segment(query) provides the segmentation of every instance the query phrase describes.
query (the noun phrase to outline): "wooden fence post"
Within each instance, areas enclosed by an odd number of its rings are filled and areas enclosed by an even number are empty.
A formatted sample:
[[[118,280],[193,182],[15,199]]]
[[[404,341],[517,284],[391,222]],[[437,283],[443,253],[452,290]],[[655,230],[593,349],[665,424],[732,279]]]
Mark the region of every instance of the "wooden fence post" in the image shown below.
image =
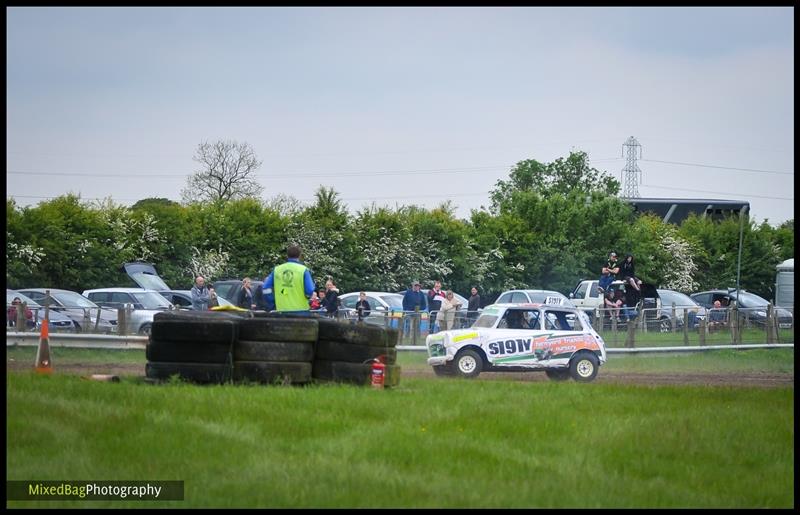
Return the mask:
[[[699,329],[699,345],[704,346],[706,343],[706,339],[707,323],[706,316],[700,320]]]
[[[688,326],[689,313],[688,309],[684,309],[683,316],[683,337],[684,345],[687,346],[689,345]],[[674,310],[674,303],[673,308]]]

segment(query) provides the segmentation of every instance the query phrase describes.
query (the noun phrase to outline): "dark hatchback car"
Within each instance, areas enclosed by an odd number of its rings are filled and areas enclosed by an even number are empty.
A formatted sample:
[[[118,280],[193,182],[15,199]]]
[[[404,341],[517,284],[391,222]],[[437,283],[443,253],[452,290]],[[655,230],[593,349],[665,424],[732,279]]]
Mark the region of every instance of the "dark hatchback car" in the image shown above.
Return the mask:
[[[219,280],[214,282],[213,286],[218,296],[223,298],[236,306],[240,294],[242,290],[242,280],[234,279],[228,280]],[[263,294],[263,279],[251,279],[251,289],[257,306],[256,310],[267,310],[266,303]]]
[[[718,300],[725,306],[730,306],[732,301],[736,301],[740,310],[746,314],[752,324],[762,327],[766,325],[768,301],[757,295],[743,290],[730,289],[728,290],[713,290],[691,294],[690,297],[702,306],[708,309],[714,308],[714,302]],[[783,308],[775,307],[775,309],[780,329],[790,329],[793,325],[793,316],[791,311]]]

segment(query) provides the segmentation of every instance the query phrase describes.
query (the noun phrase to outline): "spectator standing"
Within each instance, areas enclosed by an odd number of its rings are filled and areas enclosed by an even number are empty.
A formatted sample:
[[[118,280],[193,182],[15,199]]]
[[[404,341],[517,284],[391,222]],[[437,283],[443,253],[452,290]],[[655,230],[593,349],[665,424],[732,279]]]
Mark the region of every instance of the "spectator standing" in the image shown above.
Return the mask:
[[[309,302],[309,306],[312,311],[319,310],[321,307],[320,299],[316,291],[314,291],[311,297]]]
[[[210,309],[214,307],[218,307],[219,305],[219,301],[215,290],[212,286],[208,288],[209,295],[209,299],[208,308]]]
[[[309,298],[314,290],[315,286],[308,268],[300,263],[301,249],[297,244],[290,244],[287,248],[287,261],[276,267],[264,281],[263,290],[267,303],[275,305],[277,311],[284,312],[309,312]]]
[[[249,277],[245,277],[242,282],[242,288],[239,293],[237,301],[237,306],[244,309],[256,309],[256,305],[254,299],[254,295],[252,289],[251,280]]]
[[[404,333],[408,334],[411,325],[411,320],[414,319],[419,323],[419,312],[427,311],[428,308],[426,295],[420,289],[421,286],[419,281],[414,281],[411,287],[405,292],[402,303],[404,314]]]
[[[17,325],[17,311],[22,303],[21,299],[18,297],[14,297],[11,305],[7,311],[7,317],[9,326],[14,327]],[[25,310],[25,314],[26,324],[33,319],[33,314],[31,309],[26,306]]]
[[[366,292],[359,292],[359,299],[355,306],[358,316],[358,321],[362,321],[364,317],[368,316],[370,315],[371,307],[366,297]]]
[[[430,321],[431,333],[435,333],[437,314],[441,309],[441,303],[445,300],[445,296],[441,289],[441,281],[436,280],[432,289],[428,291],[427,298],[428,296],[428,307],[430,310]]]
[[[442,330],[447,331],[453,329],[456,312],[461,308],[461,305],[455,298],[452,290],[448,290],[443,301],[441,301],[440,314],[440,323]]]
[[[609,287],[616,277],[620,270],[617,260],[617,255],[614,251],[610,251],[606,264],[602,267],[601,274],[599,281],[599,287],[607,291]]]
[[[204,277],[198,276],[195,281],[195,285],[191,288],[192,308],[199,311],[204,311],[209,309],[209,302],[210,298],[209,289],[206,287]]]
[[[635,271],[634,258],[632,254],[627,254],[620,268],[621,277],[625,281],[626,285],[629,285],[638,291],[640,291],[641,281],[636,276]]]
[[[339,291],[331,277],[326,282],[326,290],[324,299],[321,303],[325,310],[328,317],[335,318],[338,313],[339,301],[338,297]]]
[[[472,287],[471,291],[471,295],[468,301],[468,319],[470,320],[470,324],[476,320],[478,316],[478,311],[480,308],[480,296],[476,287]]]
[[[253,291],[253,300],[255,304],[255,309],[259,310],[270,311],[274,309],[274,305],[267,306],[265,297],[263,291],[263,287],[264,281],[256,281],[256,285]]]

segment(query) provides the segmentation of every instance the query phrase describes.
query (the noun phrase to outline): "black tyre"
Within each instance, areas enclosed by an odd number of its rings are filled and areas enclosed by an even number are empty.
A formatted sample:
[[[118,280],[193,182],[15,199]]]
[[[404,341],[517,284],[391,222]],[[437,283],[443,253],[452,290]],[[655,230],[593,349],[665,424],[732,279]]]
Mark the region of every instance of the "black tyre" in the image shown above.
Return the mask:
[[[315,359],[334,361],[340,361],[358,363],[362,363],[369,361],[382,355],[385,356],[384,363],[392,365],[396,363],[397,351],[395,348],[385,348],[376,346],[355,344],[334,341],[318,340],[315,353]]]
[[[670,319],[668,318],[660,318],[658,322],[658,329],[660,333],[670,333],[672,330],[672,324]]]
[[[235,381],[247,381],[271,384],[300,384],[310,382],[312,377],[312,366],[311,362],[276,362],[254,361],[235,361],[233,375]]]
[[[367,385],[371,383],[372,365],[337,361],[319,360],[313,361],[312,377],[317,380],[323,381],[340,382],[362,385]],[[384,386],[389,387],[396,386],[400,383],[401,367],[397,365],[386,365],[384,381]]]
[[[457,375],[467,378],[474,378],[478,376],[482,370],[484,365],[483,359],[479,353],[471,349],[462,349],[456,356],[453,361]]]
[[[150,323],[146,323],[141,326],[140,327],[138,333],[140,335],[146,336],[150,336],[152,331],[152,324]]]
[[[570,369],[548,369],[544,371],[550,380],[557,381],[567,381],[570,377]]]
[[[594,380],[598,372],[599,366],[599,361],[595,354],[588,352],[580,352],[571,359],[569,367],[569,374],[576,382],[590,382]]]
[[[225,364],[230,362],[231,343],[226,343],[198,341],[199,342],[163,340],[151,337],[146,347],[146,357],[148,361],[159,362],[215,363]]]
[[[198,318],[184,319],[165,319],[154,320],[152,327],[152,338],[158,340],[197,342],[216,342],[229,344],[236,340],[237,334],[237,323],[232,320],[224,319],[202,319]]]
[[[397,336],[393,334],[393,339],[391,339],[388,330],[382,327],[364,324],[358,324],[326,319],[319,319],[319,340],[337,341],[354,344],[375,346],[380,347],[392,347],[397,345]]]
[[[310,342],[278,342],[258,341],[240,340],[234,344],[234,361],[241,361],[289,362],[306,362],[310,363],[314,357],[314,344]]]
[[[229,380],[231,372],[230,366],[228,365],[205,363],[187,363],[165,362],[148,362],[145,369],[146,377],[150,379],[161,380],[167,380],[176,375],[186,381],[206,384],[209,383],[223,383]]]
[[[165,321],[175,321],[173,320],[188,321],[203,320],[210,321],[231,320],[235,322],[243,319],[252,318],[252,316],[249,312],[227,311],[215,311],[209,310],[205,311],[178,309],[180,310],[169,310],[156,313],[153,318],[154,322]]]
[[[239,340],[282,342],[316,342],[318,335],[318,320],[308,317],[299,318],[279,317],[254,317],[256,318],[242,320],[239,324]]]

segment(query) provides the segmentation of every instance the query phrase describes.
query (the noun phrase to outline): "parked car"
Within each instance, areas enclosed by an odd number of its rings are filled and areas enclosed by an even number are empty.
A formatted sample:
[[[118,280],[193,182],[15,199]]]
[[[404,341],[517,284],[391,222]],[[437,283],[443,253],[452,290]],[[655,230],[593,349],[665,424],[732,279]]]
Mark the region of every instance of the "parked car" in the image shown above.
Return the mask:
[[[19,298],[30,310],[30,318],[26,317],[26,325],[28,329],[35,329],[40,330],[42,321],[45,317],[45,307],[41,305],[34,300],[19,291],[7,289],[7,325],[14,323],[10,318],[15,314],[16,308],[10,309],[15,298]],[[75,326],[72,320],[68,316],[51,309],[48,314],[48,330],[58,332],[75,332]]]
[[[213,285],[218,297],[222,297],[234,305],[236,304],[242,289],[242,280],[236,279],[222,280],[214,281]],[[267,310],[267,308],[263,294],[263,285],[264,279],[251,279],[251,287],[255,302],[258,310]]]
[[[365,291],[366,298],[370,305],[371,311],[369,316],[363,317],[366,323],[391,327],[396,327],[398,319],[402,318],[402,313],[403,309],[402,304],[403,296],[399,294],[387,292],[383,292]],[[346,317],[352,319],[357,319],[358,315],[355,306],[359,299],[360,292],[352,292],[337,296],[340,302],[340,311],[343,311]],[[385,319],[387,316],[390,320]]]
[[[672,309],[672,305],[675,304],[676,327],[683,327],[684,318],[685,313],[688,313],[688,329],[694,329],[707,315],[707,310],[686,294],[677,291],[664,289],[657,289],[661,302],[661,319],[662,328],[666,327],[666,332],[671,331]]]
[[[477,377],[481,371],[545,371],[549,378],[556,381],[570,378],[582,382],[592,381],[596,377],[599,367],[606,362],[605,342],[593,329],[586,314],[576,308],[560,305],[538,304],[495,304],[485,307],[471,328],[439,332],[425,338],[429,357],[427,361],[437,375],[457,375],[468,378]]]
[[[689,296],[698,303],[708,309],[713,309],[715,301],[719,300],[723,306],[730,306],[731,301],[736,301],[739,308],[749,319],[752,324],[764,327],[766,325],[768,301],[759,296],[744,290],[737,290],[732,288],[727,290],[720,289],[694,293]],[[785,308],[775,307],[780,329],[790,329],[793,325],[793,313]]]
[[[129,303],[133,308],[128,325],[130,332],[149,336],[152,325],[154,315],[165,310],[174,309],[174,305],[165,299],[158,291],[139,288],[132,288],[120,287],[118,288],[104,288],[85,290],[83,295],[102,307],[117,309]]]
[[[644,309],[645,319],[649,327],[664,332],[671,331],[671,324],[664,323],[669,321],[669,316],[662,312],[662,303],[655,285],[644,283],[641,286],[641,293],[636,296],[641,302],[640,308]],[[569,296],[573,304],[579,309],[586,312],[592,322],[597,323],[594,319],[597,308],[604,309],[604,298],[598,280],[584,280],[579,282]],[[625,281],[617,280],[609,284],[609,289],[621,292],[623,297],[627,298],[630,287]],[[634,312],[636,303],[625,302],[629,312]],[[638,317],[638,311],[631,314]],[[607,310],[600,313],[609,313]]]
[[[512,303],[517,304],[522,303],[559,304],[571,307],[576,307],[570,299],[560,292],[549,290],[544,290],[529,289],[525,290],[508,290],[500,294],[495,304]]]
[[[158,292],[167,300],[179,309],[194,309],[192,302],[191,290],[168,290]],[[231,306],[233,304],[217,293],[218,302],[219,306]]]
[[[76,331],[110,333],[117,333],[117,321],[118,311],[106,308],[102,308],[87,298],[76,292],[68,290],[48,288],[26,288],[19,291],[39,303],[44,305],[48,289],[50,293],[50,309],[62,313],[70,318],[74,323]]]

